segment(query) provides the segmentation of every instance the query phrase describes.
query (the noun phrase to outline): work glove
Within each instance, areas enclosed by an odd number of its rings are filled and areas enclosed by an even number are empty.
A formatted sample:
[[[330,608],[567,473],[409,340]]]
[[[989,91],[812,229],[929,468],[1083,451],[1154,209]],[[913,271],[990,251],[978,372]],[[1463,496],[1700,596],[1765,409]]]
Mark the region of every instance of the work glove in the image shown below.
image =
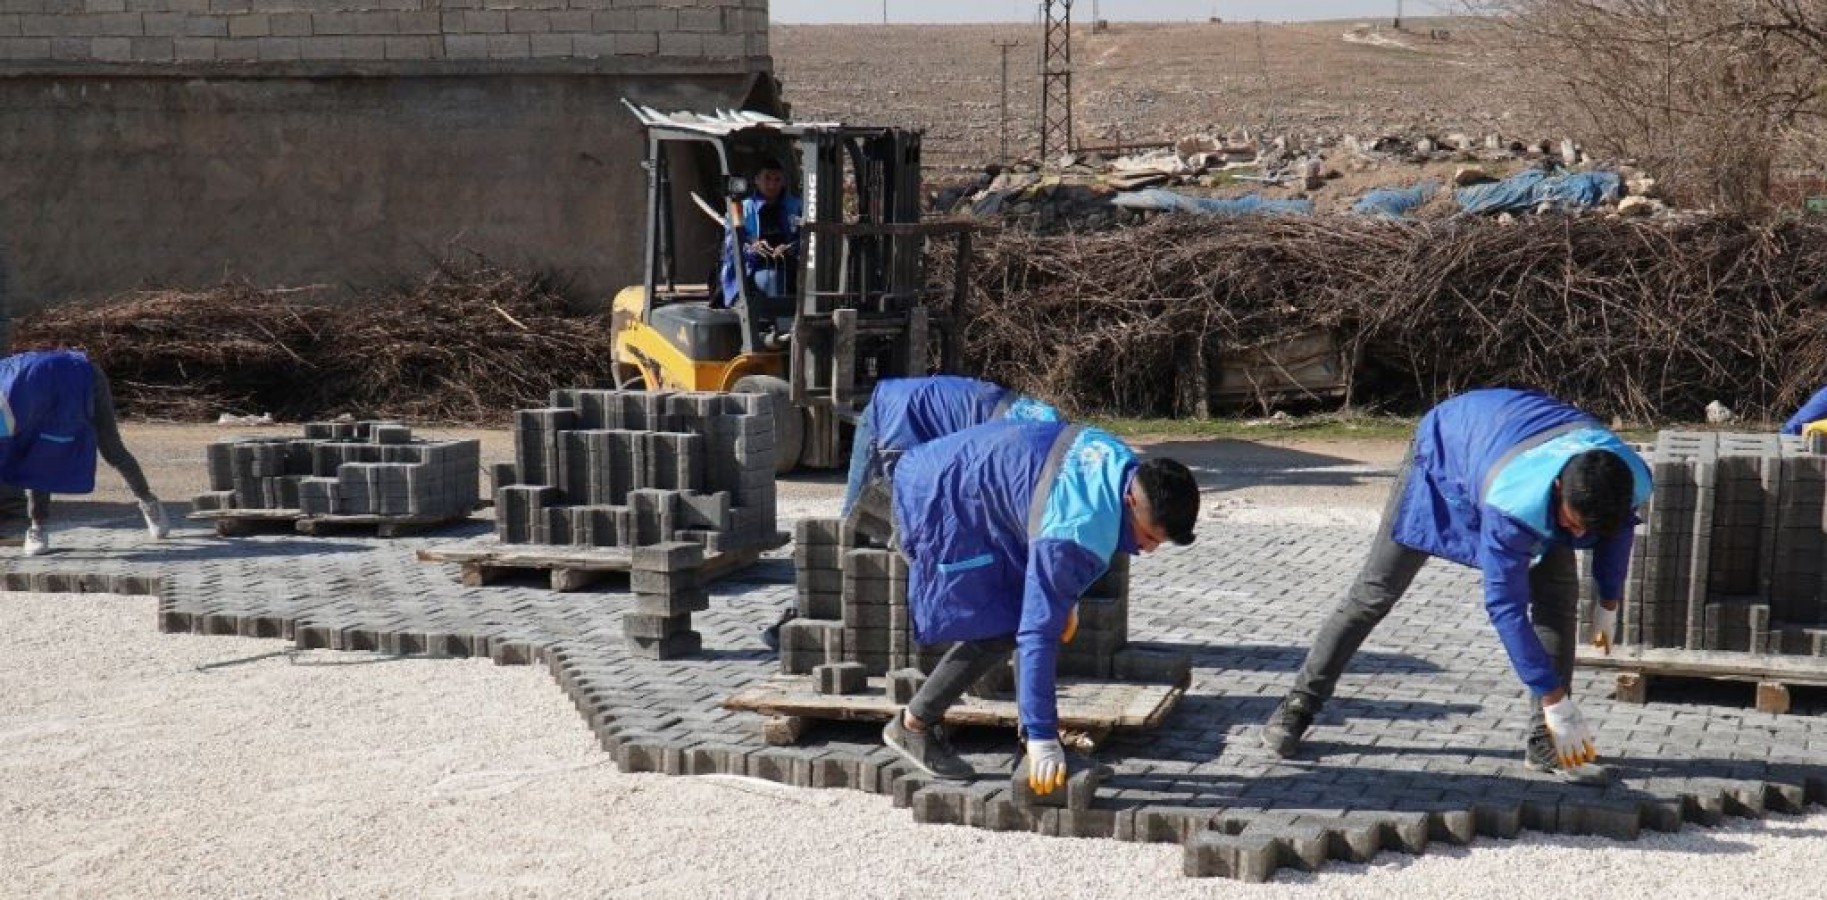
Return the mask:
[[[1595,599],[1591,612],[1592,644],[1608,655],[1615,640],[1619,610],[1619,603],[1615,601],[1608,608],[1603,601]]]
[[[1038,795],[1046,795],[1064,786],[1067,779],[1067,764],[1064,750],[1057,739],[1043,740],[1029,740],[1026,744],[1029,758],[1028,777],[1029,787]]]
[[[1079,607],[1075,604],[1069,613],[1069,617],[1061,636],[1061,644],[1070,644],[1078,632],[1079,624]]]
[[[1557,703],[1544,706],[1543,711],[1557,757],[1564,768],[1573,768],[1595,761],[1598,756],[1594,742],[1595,734],[1570,695]]]

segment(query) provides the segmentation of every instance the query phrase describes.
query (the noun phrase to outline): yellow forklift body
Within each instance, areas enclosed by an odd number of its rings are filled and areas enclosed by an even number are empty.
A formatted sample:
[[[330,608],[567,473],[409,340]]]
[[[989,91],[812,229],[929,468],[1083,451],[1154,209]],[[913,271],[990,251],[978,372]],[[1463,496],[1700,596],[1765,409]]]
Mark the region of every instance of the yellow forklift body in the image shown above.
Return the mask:
[[[741,353],[729,359],[693,359],[680,347],[687,343],[683,336],[668,336],[646,322],[647,294],[642,286],[631,286],[617,293],[612,306],[613,349],[616,362],[639,373],[647,389],[724,392],[731,390],[738,379],[752,375],[784,376],[785,355],[779,352]]]

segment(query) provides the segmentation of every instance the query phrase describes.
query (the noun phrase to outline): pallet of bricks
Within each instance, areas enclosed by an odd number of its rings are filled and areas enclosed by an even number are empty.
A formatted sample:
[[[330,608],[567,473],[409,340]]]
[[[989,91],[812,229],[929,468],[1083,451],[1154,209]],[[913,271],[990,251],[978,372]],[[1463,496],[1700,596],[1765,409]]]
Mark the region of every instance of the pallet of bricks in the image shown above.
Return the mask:
[[[836,519],[808,519],[797,522],[794,530],[798,617],[783,625],[780,635],[781,673],[825,677],[818,669],[843,663],[860,670],[860,676],[885,676],[890,696],[903,703],[947,650],[945,645],[922,647],[914,643],[907,607],[907,566],[898,551],[872,547]],[[1079,600],[1079,630],[1074,640],[1061,648],[1056,670],[1060,677],[1176,684],[1187,676],[1187,660],[1184,655],[1128,645],[1129,570],[1127,554],[1117,554],[1108,572]],[[980,683],[978,696],[1006,695],[1013,685],[1013,671],[1006,666]]]
[[[488,466],[494,489],[496,531],[493,537],[419,551],[422,561],[460,564],[464,583],[481,585],[516,571],[546,571],[555,591],[577,590],[610,573],[628,573],[637,606],[624,619],[624,634],[636,654],[667,659],[695,654],[702,640],[691,628],[690,614],[708,609],[707,584],[716,577],[750,563],[787,540],[778,530],[773,420],[767,400],[761,395],[564,389],[552,393],[549,407],[517,411],[514,428],[515,461]]]
[[[1626,671],[1619,683],[1621,699],[1642,701],[1651,676],[1688,676],[1759,682],[1761,708],[1786,707],[1786,684],[1827,685],[1827,495],[1827,445],[1774,434],[1672,432],[1663,432],[1647,453],[1655,489],[1636,536],[1620,622],[1620,652],[1608,656],[1585,651],[1581,662]]]
[[[284,522],[307,534],[325,525],[374,525],[382,536],[468,518],[477,504],[480,452],[478,440],[415,440],[410,428],[396,421],[310,423],[301,437],[240,437],[207,445],[209,490],[194,497],[192,517],[214,521],[222,535],[241,533],[261,522]]]

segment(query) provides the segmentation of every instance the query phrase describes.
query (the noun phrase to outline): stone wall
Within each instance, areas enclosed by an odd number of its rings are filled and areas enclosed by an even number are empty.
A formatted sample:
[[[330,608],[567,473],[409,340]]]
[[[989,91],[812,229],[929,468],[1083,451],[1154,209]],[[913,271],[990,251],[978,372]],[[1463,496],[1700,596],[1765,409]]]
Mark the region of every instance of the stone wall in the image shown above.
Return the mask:
[[[768,10],[763,0],[365,0],[55,0],[0,0],[0,60],[16,62],[182,63],[371,60],[458,60],[644,57],[744,60],[767,57]]]
[[[346,10],[347,0],[0,0],[0,300],[14,317],[49,304],[143,287],[203,288],[233,276],[264,285],[325,285],[344,293],[420,274],[451,246],[480,252],[494,261],[558,274],[589,309],[604,306],[617,288],[640,281],[645,207],[642,134],[622,99],[669,109],[775,108],[765,0],[519,0],[509,9],[494,0],[365,0],[377,9]]]

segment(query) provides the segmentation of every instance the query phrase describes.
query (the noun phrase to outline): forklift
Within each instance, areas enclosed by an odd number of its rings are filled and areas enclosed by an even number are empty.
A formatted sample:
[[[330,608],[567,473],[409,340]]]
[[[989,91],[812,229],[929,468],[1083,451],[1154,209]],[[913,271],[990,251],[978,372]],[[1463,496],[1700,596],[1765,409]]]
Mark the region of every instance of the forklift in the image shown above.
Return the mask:
[[[647,214],[644,282],[619,291],[612,304],[611,326],[617,386],[627,389],[763,393],[771,397],[780,474],[802,467],[828,469],[846,465],[841,423],[854,424],[878,380],[950,371],[957,357],[954,333],[970,268],[961,264],[951,286],[929,286],[924,263],[928,240],[954,240],[958,260],[970,259],[972,227],[968,222],[921,222],[920,131],[790,122],[757,112],[665,113],[624,101],[646,131]],[[774,297],[759,288],[741,249],[757,236],[744,234],[742,202],[751,192],[750,176],[769,161],[780,165],[803,207],[796,247],[784,261],[786,289]]]

